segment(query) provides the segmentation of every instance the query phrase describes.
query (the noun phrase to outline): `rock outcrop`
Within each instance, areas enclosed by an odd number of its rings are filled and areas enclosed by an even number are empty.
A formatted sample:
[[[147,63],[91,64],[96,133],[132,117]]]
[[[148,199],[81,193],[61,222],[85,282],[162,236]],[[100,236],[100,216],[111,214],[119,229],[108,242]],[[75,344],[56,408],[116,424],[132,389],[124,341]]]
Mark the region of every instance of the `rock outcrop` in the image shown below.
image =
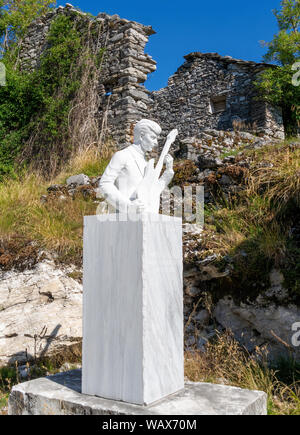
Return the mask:
[[[0,366],[12,364],[16,361],[23,363],[33,359],[67,352],[71,355],[76,354],[80,355],[81,349],[82,325],[82,286],[72,278],[72,268],[61,269],[56,266],[53,260],[46,259],[38,263],[32,270],[26,270],[21,273],[13,270],[1,273],[0,292]]]
[[[228,266],[222,273],[216,264],[222,257],[211,250],[207,250],[203,245],[204,234],[199,233],[197,226],[189,225],[184,234],[184,303],[185,325],[185,343],[187,349],[205,349],[205,344],[217,334],[228,330],[232,332],[236,340],[251,353],[258,349],[266,349],[269,360],[277,361],[281,358],[293,358],[300,361],[300,341],[299,337],[300,325],[300,306],[285,287],[284,277],[280,270],[273,268],[269,274],[269,287],[259,281],[251,283],[258,286],[257,297],[252,297],[246,291],[242,298],[238,296],[230,285],[226,288],[223,284],[227,279],[230,284],[232,269],[228,257]]]

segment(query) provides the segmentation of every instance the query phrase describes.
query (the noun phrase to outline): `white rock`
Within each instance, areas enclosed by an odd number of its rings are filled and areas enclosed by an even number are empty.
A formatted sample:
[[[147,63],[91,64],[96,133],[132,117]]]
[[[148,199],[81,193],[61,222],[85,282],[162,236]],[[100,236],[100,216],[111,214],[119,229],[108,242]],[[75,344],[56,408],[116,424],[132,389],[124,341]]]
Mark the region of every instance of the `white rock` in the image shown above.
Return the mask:
[[[81,321],[82,317],[82,287],[78,282],[67,276],[67,272],[60,269],[51,261],[44,261],[31,270],[22,273],[14,271],[3,273],[0,286],[0,366],[6,365],[15,361],[26,362],[27,358],[32,359],[35,355],[38,357],[52,354],[66,347],[80,344],[82,335]]]
[[[68,178],[67,180],[67,184],[68,186],[72,184],[79,185],[88,185],[90,180],[88,176],[84,174],[78,174],[80,175],[75,175]]]
[[[198,224],[192,224],[186,223],[184,224],[183,225],[183,233],[186,234],[197,235],[201,235],[203,231],[203,229],[202,225]]]
[[[231,298],[226,297],[218,301],[213,314],[215,318],[224,328],[231,329],[238,340],[251,351],[256,347],[267,343],[270,353],[271,358],[276,359],[284,354],[292,353],[296,358],[300,359],[300,347],[294,347],[292,343],[292,338],[295,333],[292,328],[295,323],[299,322],[300,316],[300,308],[294,305],[285,306],[277,306],[274,304],[270,304],[266,307],[253,303],[236,305]]]

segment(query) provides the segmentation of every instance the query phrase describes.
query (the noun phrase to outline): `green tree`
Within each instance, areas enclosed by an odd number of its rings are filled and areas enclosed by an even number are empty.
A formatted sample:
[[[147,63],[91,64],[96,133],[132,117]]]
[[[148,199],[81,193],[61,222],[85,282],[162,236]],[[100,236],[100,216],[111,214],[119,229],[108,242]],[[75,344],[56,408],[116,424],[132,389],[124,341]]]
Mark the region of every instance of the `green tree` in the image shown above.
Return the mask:
[[[300,58],[300,35],[299,31],[300,21],[300,0],[283,0],[281,3],[282,9],[279,11],[274,9],[274,15],[276,16],[279,28],[279,32],[270,43],[266,43],[268,50],[267,54],[264,56],[264,60],[269,61],[274,61],[282,66],[292,64]]]
[[[263,44],[269,48],[263,59],[268,62],[273,62],[277,64],[278,68],[269,68],[262,73],[257,83],[259,89],[265,100],[271,103],[282,107],[286,130],[288,135],[293,135],[297,133],[297,129],[300,125],[300,79],[296,84],[294,78],[298,68],[300,60],[300,35],[299,31],[300,23],[300,0],[281,0],[281,9],[273,11],[278,23],[279,30],[271,42]]]
[[[55,6],[56,1],[50,0],[0,0],[0,37],[2,56],[7,50],[11,49],[17,45],[21,44],[28,28],[32,21],[45,14],[50,8]]]

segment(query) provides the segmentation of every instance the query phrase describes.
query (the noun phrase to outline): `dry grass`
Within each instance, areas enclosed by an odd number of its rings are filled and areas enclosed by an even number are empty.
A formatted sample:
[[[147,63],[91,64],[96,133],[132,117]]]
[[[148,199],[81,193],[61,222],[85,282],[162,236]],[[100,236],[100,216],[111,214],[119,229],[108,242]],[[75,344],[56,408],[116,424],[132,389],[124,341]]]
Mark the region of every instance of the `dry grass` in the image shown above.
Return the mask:
[[[245,249],[248,253],[255,248],[256,254],[273,261],[277,267],[280,263],[286,252],[287,233],[285,228],[277,222],[261,222],[255,218],[251,221],[251,216],[249,216],[249,208],[247,214],[245,208],[240,208],[234,211],[223,210],[215,213],[220,231],[216,237],[209,241],[209,248],[223,256],[231,252],[234,256],[235,249]]]
[[[18,384],[24,382],[47,376],[55,374],[60,372],[65,363],[67,363],[67,370],[77,369],[81,362],[81,358],[79,350],[74,353],[66,352],[66,354],[55,355],[50,358],[37,360],[31,363],[27,362],[26,365],[28,371],[28,375],[25,379],[21,377],[19,372],[20,368],[17,361],[14,366],[4,367],[0,367],[0,415],[8,415],[8,401],[10,392],[13,386]],[[81,345],[80,350],[81,352]]]
[[[37,174],[31,173],[17,179],[9,179],[0,185],[0,206],[1,210],[0,221],[0,238],[8,238],[17,236],[36,242],[41,249],[54,251],[62,258],[80,260],[82,249],[82,236],[83,216],[95,214],[97,205],[93,201],[78,197],[75,201],[69,197],[49,199],[44,205],[39,198],[44,195],[49,184],[63,183],[68,176],[78,173],[85,173],[90,176],[101,175],[107,163],[107,159],[102,159],[97,149],[91,147],[77,154],[71,161],[67,168],[50,183]]]
[[[231,333],[227,332],[223,334],[218,334],[216,339],[212,342],[207,343],[205,352],[195,351],[186,352],[185,359],[185,374],[192,382],[208,382],[235,386],[252,390],[258,390],[266,392],[268,396],[268,410],[269,414],[277,414],[300,415],[300,367],[296,368],[295,373],[295,379],[291,379],[291,385],[287,386],[288,385],[280,380],[281,371],[269,367],[266,362],[267,358],[267,352],[263,349],[261,350],[257,349],[257,354],[251,355],[235,341]]]
[[[0,415],[7,415],[8,409],[7,411],[8,399],[8,393],[0,393]]]
[[[253,163],[249,170],[247,187],[239,194],[237,199],[225,201],[207,209],[205,230],[202,244],[205,249],[230,259],[231,272],[230,280],[220,283],[220,291],[227,285],[237,298],[250,297],[256,298],[260,292],[263,284],[268,284],[269,272],[273,266],[278,267],[284,275],[286,288],[295,298],[299,293],[296,289],[299,272],[299,245],[291,230],[297,225],[300,201],[300,154],[299,141],[293,145],[286,143],[251,151],[251,155]],[[268,366],[266,352],[258,350],[255,355],[251,355],[234,340],[230,333],[226,334],[207,344],[205,353],[197,351],[187,353],[185,363],[186,376],[193,381],[203,381],[227,384],[249,389],[262,390],[268,394],[268,414],[277,414],[300,415],[300,366],[287,361],[273,367]],[[218,265],[228,265],[227,260]]]
[[[94,145],[89,146],[81,150],[78,150],[73,156],[70,161],[60,173],[52,180],[52,184],[61,183],[65,183],[66,179],[70,176],[75,174],[84,173],[90,177],[94,177],[102,175],[111,157],[115,150],[113,143],[106,142],[104,147],[104,151]]]
[[[6,367],[0,368],[0,415],[7,415],[8,411],[8,402],[9,394],[11,390],[12,387],[17,384],[20,383],[19,372],[18,374],[17,366],[15,367]]]
[[[264,167],[253,170],[249,179],[249,188],[248,193],[253,195],[254,194],[264,192],[264,197],[278,209],[288,204],[291,200],[295,201],[299,206],[300,202],[300,148],[294,149],[294,150],[287,144],[280,147],[267,148],[264,153],[260,158],[264,163]]]
[[[252,133],[256,131],[257,129],[257,123],[255,122],[247,122],[240,120],[233,120],[232,124],[233,126],[234,131],[241,131],[243,132],[248,131]]]

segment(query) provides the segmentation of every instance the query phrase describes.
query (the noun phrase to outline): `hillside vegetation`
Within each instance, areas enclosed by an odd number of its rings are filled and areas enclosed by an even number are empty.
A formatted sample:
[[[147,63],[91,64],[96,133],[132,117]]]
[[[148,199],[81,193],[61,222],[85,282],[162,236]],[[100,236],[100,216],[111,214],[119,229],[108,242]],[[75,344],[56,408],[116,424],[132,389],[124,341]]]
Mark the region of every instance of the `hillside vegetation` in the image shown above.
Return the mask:
[[[216,291],[223,292],[229,285],[232,290],[232,294],[238,301],[256,298],[263,288],[268,288],[270,270],[275,267],[281,270],[285,278],[285,285],[289,293],[289,302],[300,302],[300,202],[300,143],[296,140],[291,140],[283,143],[265,147],[257,150],[247,150],[242,158],[247,158],[251,161],[249,170],[244,174],[244,186],[242,191],[233,197],[222,200],[222,194],[216,205],[208,206],[205,213],[206,224],[203,242],[205,250],[211,250],[219,255],[218,267],[222,270],[229,266],[233,269],[229,279],[219,280],[219,287]],[[259,282],[259,286],[253,284]]]
[[[85,28],[77,21],[75,13],[74,17],[61,15],[52,21],[47,38],[47,48],[42,54],[38,68],[29,70],[20,65],[18,59],[19,41],[13,42],[5,51],[1,60],[6,68],[6,86],[0,86],[0,180],[7,175],[12,176],[19,174],[22,168],[32,168],[50,179],[60,171],[73,155],[74,150],[81,150],[88,146],[96,146],[102,148],[99,120],[95,117],[98,107],[97,89],[103,51],[92,44],[91,30],[87,21]]]

